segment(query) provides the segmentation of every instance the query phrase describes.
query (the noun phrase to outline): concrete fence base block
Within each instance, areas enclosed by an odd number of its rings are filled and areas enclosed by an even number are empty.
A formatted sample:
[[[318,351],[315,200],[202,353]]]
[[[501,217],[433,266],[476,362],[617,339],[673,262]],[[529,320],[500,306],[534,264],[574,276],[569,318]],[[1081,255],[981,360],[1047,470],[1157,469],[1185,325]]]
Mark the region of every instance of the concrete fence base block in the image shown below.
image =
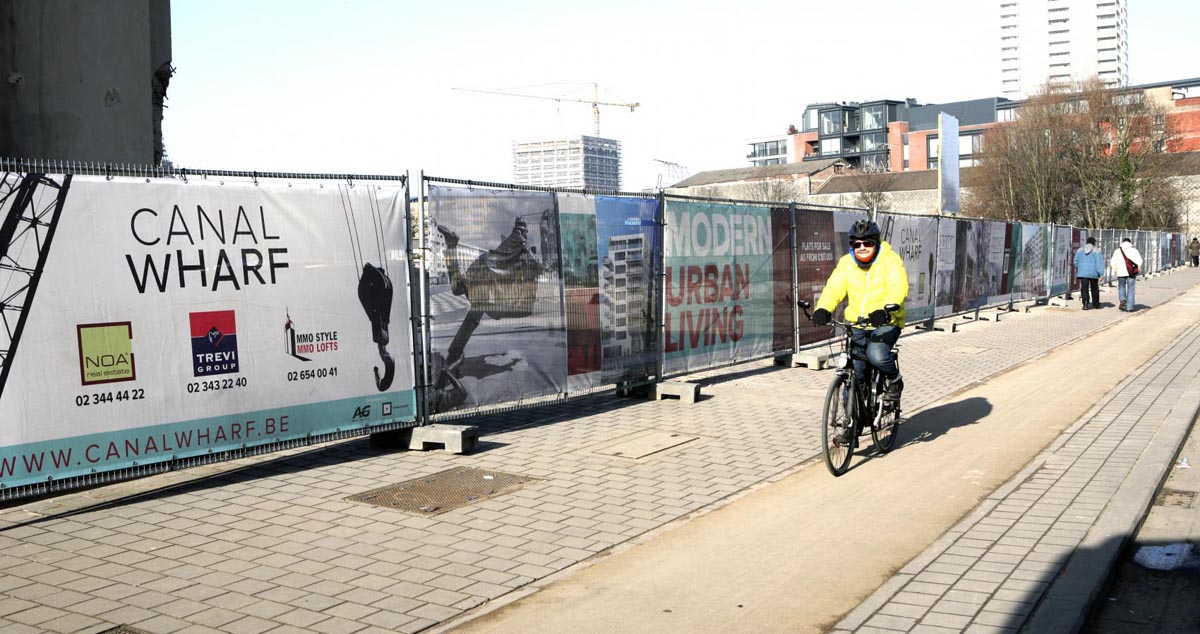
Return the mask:
[[[479,435],[477,427],[461,425],[432,424],[414,428],[375,433],[371,435],[370,441],[373,446],[383,448],[395,448],[424,451],[429,444],[442,445],[446,451],[459,454],[471,453],[476,447]]]
[[[808,353],[801,353],[793,354],[791,358],[791,363],[793,367],[805,367],[811,370],[820,370],[829,365],[832,355],[827,353],[806,352]]]
[[[698,399],[700,395],[700,383],[681,381],[669,381],[655,384],[652,393],[653,400],[662,400],[666,397],[677,398],[682,402],[687,403],[695,403]]]

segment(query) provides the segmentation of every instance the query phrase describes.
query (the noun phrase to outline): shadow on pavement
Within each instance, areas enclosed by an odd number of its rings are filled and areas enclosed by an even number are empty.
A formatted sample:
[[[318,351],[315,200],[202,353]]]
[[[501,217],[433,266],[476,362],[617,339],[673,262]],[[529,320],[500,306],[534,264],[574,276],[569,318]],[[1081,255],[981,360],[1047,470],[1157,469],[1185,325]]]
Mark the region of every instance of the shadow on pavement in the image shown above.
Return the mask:
[[[900,427],[900,439],[902,446],[918,442],[930,442],[956,428],[974,424],[991,413],[993,407],[987,399],[982,397],[973,397],[940,405],[919,411],[910,418],[906,419]]]

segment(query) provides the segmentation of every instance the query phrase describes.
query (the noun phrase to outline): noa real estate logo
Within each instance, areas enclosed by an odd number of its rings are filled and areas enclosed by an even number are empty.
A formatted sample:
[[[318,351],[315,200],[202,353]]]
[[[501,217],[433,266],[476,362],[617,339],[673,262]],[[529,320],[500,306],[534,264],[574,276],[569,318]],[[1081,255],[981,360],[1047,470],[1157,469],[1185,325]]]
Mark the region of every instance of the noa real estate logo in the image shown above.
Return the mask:
[[[112,322],[110,323],[84,324],[77,325],[77,333],[79,348],[81,379],[82,385],[89,385],[137,380],[132,343],[132,331],[131,322]]]
[[[201,377],[239,372],[235,310],[196,312],[189,314],[194,376]]]

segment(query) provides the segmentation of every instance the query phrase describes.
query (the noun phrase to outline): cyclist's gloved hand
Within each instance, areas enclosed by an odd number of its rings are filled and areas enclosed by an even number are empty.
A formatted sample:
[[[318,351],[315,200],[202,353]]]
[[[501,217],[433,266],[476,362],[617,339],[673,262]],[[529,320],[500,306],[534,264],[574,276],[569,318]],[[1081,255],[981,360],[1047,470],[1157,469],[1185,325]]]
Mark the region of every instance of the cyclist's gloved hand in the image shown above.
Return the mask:
[[[890,322],[890,315],[884,309],[878,309],[869,313],[868,318],[872,326],[876,327],[880,327]]]
[[[819,307],[812,315],[812,320],[815,325],[820,326],[828,326],[831,322],[832,314],[827,310]]]

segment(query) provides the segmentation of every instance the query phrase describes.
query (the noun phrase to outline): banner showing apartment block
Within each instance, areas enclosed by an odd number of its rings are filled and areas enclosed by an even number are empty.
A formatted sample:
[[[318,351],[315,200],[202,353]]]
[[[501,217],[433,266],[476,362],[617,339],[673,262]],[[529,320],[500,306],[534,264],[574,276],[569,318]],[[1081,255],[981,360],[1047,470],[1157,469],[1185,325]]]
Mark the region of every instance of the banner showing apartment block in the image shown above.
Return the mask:
[[[664,260],[665,308],[663,339],[664,374],[685,373],[770,355],[776,342],[790,343],[792,320],[791,270],[776,272],[776,261],[789,259],[792,240],[784,222],[772,219],[775,214],[788,214],[788,210],[760,206],[686,201],[667,199],[665,214]]]
[[[0,267],[0,288],[10,309],[5,311],[6,352],[0,388],[0,484],[13,487],[345,431],[416,421],[403,188],[370,184],[186,181],[5,173],[0,181],[0,220],[11,229],[36,216],[42,224],[5,233],[0,261],[35,263]]]
[[[651,198],[617,197],[559,193],[557,197],[561,230],[563,273],[567,319],[567,383],[569,391],[577,391],[607,385],[642,382],[656,374],[659,354],[656,303],[659,290],[656,262],[661,252],[658,227],[658,200]]]

